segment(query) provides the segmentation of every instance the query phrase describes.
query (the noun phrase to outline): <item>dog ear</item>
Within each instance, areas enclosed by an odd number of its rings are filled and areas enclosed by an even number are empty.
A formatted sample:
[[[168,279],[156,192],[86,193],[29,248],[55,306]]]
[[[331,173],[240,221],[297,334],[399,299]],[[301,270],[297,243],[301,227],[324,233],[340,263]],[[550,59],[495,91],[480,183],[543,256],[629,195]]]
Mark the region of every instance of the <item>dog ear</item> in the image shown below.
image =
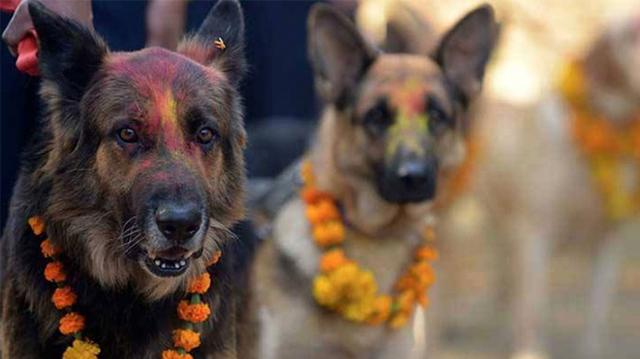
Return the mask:
[[[178,52],[183,54],[204,65],[211,65],[221,69],[227,76],[230,82],[237,86],[246,71],[246,62],[244,54],[244,22],[242,8],[237,0],[220,0],[210,11],[195,35],[182,41],[178,47]]]
[[[315,74],[315,82],[318,93],[325,101],[335,103],[338,108],[344,107],[348,102],[356,87],[357,83],[377,57],[377,50],[368,44],[348,18],[327,5],[318,4],[311,9],[308,22],[308,50],[311,64]]]
[[[50,11],[40,2],[34,1],[29,3],[29,12],[39,39],[38,57],[39,65],[43,79],[50,82],[56,87],[63,102],[77,103],[81,98],[88,84],[100,67],[108,50],[104,42],[92,32],[73,20],[63,18]]]
[[[436,53],[436,60],[441,67],[445,75],[451,82],[456,90],[462,97],[463,102],[467,102],[477,95],[481,88],[485,70],[488,60],[498,38],[499,27],[495,20],[493,8],[489,5],[483,5],[470,12],[455,25],[443,38]]]
[[[93,32],[72,20],[61,17],[52,12],[39,2],[34,1],[29,3],[29,12],[38,36],[38,54],[39,66],[43,82],[41,95],[51,115],[50,120],[61,151],[70,152],[76,147],[83,127],[83,122],[79,120],[81,117],[79,104],[92,79],[100,68],[107,53],[108,49],[104,42]]]

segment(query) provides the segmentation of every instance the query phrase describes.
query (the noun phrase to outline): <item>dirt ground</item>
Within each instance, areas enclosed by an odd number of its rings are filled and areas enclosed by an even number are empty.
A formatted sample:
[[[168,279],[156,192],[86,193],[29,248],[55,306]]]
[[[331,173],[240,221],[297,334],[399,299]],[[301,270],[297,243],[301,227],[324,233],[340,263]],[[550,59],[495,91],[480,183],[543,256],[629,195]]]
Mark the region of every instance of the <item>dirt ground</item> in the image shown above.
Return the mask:
[[[505,240],[491,235],[475,235],[472,229],[469,234],[450,238],[439,237],[443,250],[438,270],[438,281],[433,306],[427,310],[427,316],[435,314],[439,319],[436,359],[478,358],[508,358],[512,347],[511,332],[512,317],[511,302],[514,283],[512,276],[515,263],[510,260],[513,256]],[[545,328],[545,335],[552,358],[570,359],[581,358],[579,348],[585,326],[591,277],[593,251],[574,243],[560,248],[555,247],[549,270],[550,301]],[[604,359],[640,359],[640,238],[625,238],[616,286],[616,295],[606,324],[605,353]],[[476,216],[471,209],[466,217]]]

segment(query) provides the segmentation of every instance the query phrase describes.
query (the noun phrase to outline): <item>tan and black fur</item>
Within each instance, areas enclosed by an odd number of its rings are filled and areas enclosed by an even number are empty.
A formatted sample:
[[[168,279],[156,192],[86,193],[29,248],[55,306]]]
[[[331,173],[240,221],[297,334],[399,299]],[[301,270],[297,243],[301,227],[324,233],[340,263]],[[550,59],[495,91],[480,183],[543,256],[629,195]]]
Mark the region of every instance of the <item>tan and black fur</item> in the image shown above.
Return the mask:
[[[74,309],[86,317],[85,336],[101,345],[101,358],[159,358],[162,350],[171,348],[171,331],[179,326],[175,308],[184,295],[186,281],[203,271],[215,251],[223,250],[223,261],[210,269],[214,285],[202,298],[211,305],[213,316],[199,327],[203,345],[192,352],[195,358],[236,357],[235,341],[237,298],[235,275],[236,248],[229,228],[243,216],[243,185],[245,176],[242,152],[245,140],[238,83],[244,73],[242,12],[236,0],[222,0],[215,6],[195,35],[182,42],[177,53],[155,48],[128,53],[111,53],[98,35],[72,21],[57,16],[36,2],[30,4],[30,13],[39,37],[39,62],[42,75],[41,95],[45,108],[40,127],[23,158],[23,164],[11,203],[10,217],[2,238],[1,259],[2,320],[1,327],[2,356],[6,358],[59,358],[73,338],[61,335],[56,328],[62,313],[52,305],[51,296],[55,286],[44,279],[43,271],[46,261],[40,253],[39,244],[46,236],[62,250],[61,258],[68,276],[68,282],[79,297]],[[35,237],[26,223],[30,216],[43,216],[47,227],[45,236]],[[217,48],[212,42],[221,37],[227,49]]]
[[[395,280],[411,259],[413,248],[419,240],[419,231],[431,217],[434,200],[443,193],[443,184],[465,156],[464,136],[467,107],[480,91],[484,71],[497,35],[497,28],[491,7],[483,6],[469,13],[445,35],[433,57],[403,54],[383,54],[366,42],[349,20],[329,7],[321,5],[313,8],[308,23],[309,55],[314,70],[317,90],[325,105],[315,140],[306,157],[312,163],[318,187],[332,194],[342,207],[343,220],[347,225],[345,251],[364,267],[373,271],[383,292],[389,292]],[[353,324],[333,313],[321,309],[311,296],[311,283],[316,272],[320,253],[313,243],[301,201],[295,198],[288,201],[276,215],[270,237],[259,250],[252,273],[252,312],[255,332],[244,347],[254,348],[254,352],[242,356],[261,358],[409,358],[413,345],[411,324],[396,332],[384,327],[370,327]]]

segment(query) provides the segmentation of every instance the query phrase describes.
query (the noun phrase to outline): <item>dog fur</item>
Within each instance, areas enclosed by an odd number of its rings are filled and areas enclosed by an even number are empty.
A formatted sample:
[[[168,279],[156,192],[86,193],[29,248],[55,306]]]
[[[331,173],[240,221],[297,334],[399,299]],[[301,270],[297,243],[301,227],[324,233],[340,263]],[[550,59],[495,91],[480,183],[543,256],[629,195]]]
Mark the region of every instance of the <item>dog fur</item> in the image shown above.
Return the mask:
[[[30,13],[39,36],[39,58],[42,75],[41,97],[46,108],[40,126],[23,158],[23,164],[11,203],[10,216],[1,242],[2,318],[1,328],[2,354],[8,358],[59,358],[72,339],[59,334],[57,327],[61,314],[50,301],[54,286],[42,277],[46,262],[39,250],[40,240],[28,229],[27,218],[38,215],[45,219],[48,238],[61,248],[68,281],[78,295],[76,309],[87,318],[84,334],[101,346],[100,358],[155,358],[171,346],[171,331],[179,326],[175,308],[184,295],[186,280],[201,272],[216,250],[224,250],[223,261],[209,269],[213,279],[212,289],[202,297],[212,307],[212,317],[201,326],[202,346],[193,351],[194,357],[235,358],[236,313],[238,301],[235,274],[236,249],[229,228],[243,216],[243,185],[245,176],[242,152],[245,140],[240,99],[237,88],[244,71],[242,10],[236,0],[222,0],[214,7],[194,37],[183,40],[177,53],[155,48],[128,53],[112,53],[97,35],[72,21],[57,16],[36,2],[30,4]],[[178,249],[191,264],[184,274],[162,278],[145,267],[143,257],[161,254],[167,241],[148,220],[148,206],[159,197],[171,203],[192,200],[199,204],[203,219],[197,232]],[[221,37],[227,45],[223,52],[214,46],[213,41]],[[118,128],[127,128],[127,141],[123,141]]]
[[[584,337],[581,344],[575,351],[580,358],[603,358],[603,344],[607,339],[603,330],[615,288],[616,268],[623,238],[640,233],[638,215],[616,224],[609,219],[602,203],[602,197],[593,183],[588,164],[575,145],[571,134],[569,105],[560,93],[550,93],[535,109],[521,112],[521,119],[500,115],[499,105],[486,104],[480,131],[484,137],[491,137],[493,141],[487,141],[477,175],[476,191],[493,225],[508,241],[515,266],[504,265],[516,275],[510,279],[515,293],[513,319],[514,358],[546,358],[550,356],[544,332],[549,294],[547,286],[549,258],[559,246],[572,243],[571,248],[579,247],[593,257],[593,279]],[[637,72],[640,49],[632,40],[640,36],[636,25],[628,24],[611,27],[593,46],[582,60],[587,81],[589,102],[600,115],[618,125],[626,122],[638,114],[640,95],[640,79]],[[630,181],[640,182],[640,176],[636,165],[629,159],[629,168],[637,168]]]
[[[382,54],[366,42],[349,20],[329,7],[320,4],[312,9],[309,19],[309,55],[315,72],[317,92],[325,103],[315,141],[306,156],[313,165],[318,188],[332,194],[342,206],[344,219],[347,227],[345,250],[363,266],[375,274],[381,291],[387,292],[406,265],[419,238],[418,234],[433,213],[433,200],[442,194],[447,179],[464,157],[467,104],[479,94],[485,66],[498,34],[491,7],[480,7],[466,16],[444,36],[434,57],[404,54]],[[260,247],[252,272],[252,303],[250,308],[255,332],[248,334],[242,357],[277,358],[373,358],[410,357],[413,344],[411,324],[395,332],[383,327],[359,326],[321,308],[315,303],[310,291],[320,254],[311,237],[302,202],[293,197],[277,212],[270,238]],[[412,127],[394,134],[388,129],[399,123],[391,113],[400,109],[394,107],[378,112],[379,103],[389,101],[393,94],[404,90],[408,81],[414,81],[422,111],[428,114],[431,126],[427,131]],[[399,195],[402,189],[387,179],[398,165],[412,158],[433,165],[430,169],[436,191],[418,194],[416,190]]]

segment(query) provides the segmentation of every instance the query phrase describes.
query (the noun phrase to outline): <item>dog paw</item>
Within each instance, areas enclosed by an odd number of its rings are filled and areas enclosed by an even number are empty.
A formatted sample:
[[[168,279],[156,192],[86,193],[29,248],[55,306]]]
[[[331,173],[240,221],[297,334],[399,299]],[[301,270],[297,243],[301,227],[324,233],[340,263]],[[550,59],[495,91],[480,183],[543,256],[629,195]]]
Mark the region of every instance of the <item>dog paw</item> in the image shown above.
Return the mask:
[[[512,359],[549,359],[550,357],[546,353],[531,351],[523,351],[515,353],[509,358]]]

